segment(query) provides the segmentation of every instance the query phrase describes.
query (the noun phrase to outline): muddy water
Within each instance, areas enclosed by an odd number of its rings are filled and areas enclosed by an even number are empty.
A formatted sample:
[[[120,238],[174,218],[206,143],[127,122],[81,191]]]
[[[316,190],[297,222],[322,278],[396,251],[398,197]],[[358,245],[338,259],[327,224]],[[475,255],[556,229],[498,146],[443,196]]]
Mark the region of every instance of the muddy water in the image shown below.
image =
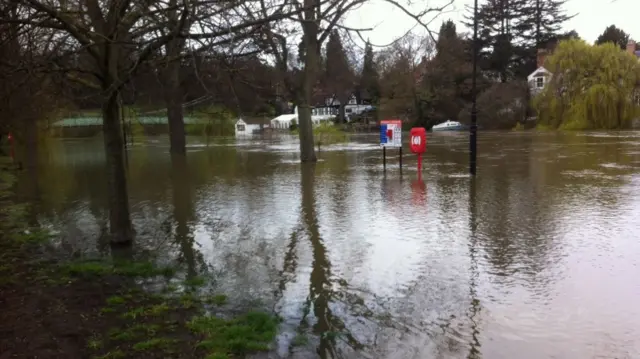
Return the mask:
[[[371,358],[640,358],[640,133],[602,133],[583,134],[483,133],[479,139],[479,168],[475,181],[467,176],[467,137],[463,134],[430,134],[422,178],[418,179],[413,156],[405,154],[402,174],[392,151],[384,173],[376,136],[354,136],[348,144],[325,147],[316,166],[299,166],[296,141],[289,137],[217,142],[207,147],[191,140],[187,163],[171,162],[164,138],[149,138],[133,145],[128,156],[131,204],[137,233],[136,251],[156,255],[159,261],[183,264],[191,276],[200,273],[213,279],[213,290],[229,294],[231,303],[258,303],[284,317],[274,357]],[[102,140],[62,140],[49,145],[38,172],[22,179],[23,192],[32,198],[40,213],[37,221],[62,233],[54,246],[73,256],[109,255],[109,247],[101,238],[106,229]]]

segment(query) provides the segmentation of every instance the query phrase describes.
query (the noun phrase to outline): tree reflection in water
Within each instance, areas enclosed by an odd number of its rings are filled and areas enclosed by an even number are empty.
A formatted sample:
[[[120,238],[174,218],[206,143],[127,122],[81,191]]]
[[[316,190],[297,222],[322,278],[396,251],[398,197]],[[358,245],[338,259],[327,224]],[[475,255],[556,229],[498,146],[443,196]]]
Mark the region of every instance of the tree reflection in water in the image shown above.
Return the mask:
[[[469,241],[470,269],[470,281],[469,285],[470,301],[470,307],[468,312],[468,316],[471,327],[471,340],[469,344],[469,350],[468,359],[477,359],[481,358],[480,350],[479,333],[477,318],[480,311],[480,304],[477,292],[477,282],[479,274],[478,268],[476,239],[477,241],[477,217],[476,194],[476,177],[470,178],[469,199],[469,215],[470,237]]]
[[[310,282],[309,294],[304,305],[304,315],[301,322],[301,327],[305,327],[307,317],[312,307],[316,322],[313,328],[313,333],[319,336],[320,342],[317,348],[318,355],[322,358],[336,358],[336,339],[344,339],[349,346],[355,349],[363,349],[362,345],[346,330],[344,322],[333,314],[330,303],[336,293],[332,289],[333,285],[330,280],[331,274],[331,266],[327,256],[327,251],[320,234],[316,210],[316,201],[314,189],[315,181],[315,164],[301,164],[301,198],[302,204],[301,209],[305,228],[311,244],[313,253],[313,261]]]

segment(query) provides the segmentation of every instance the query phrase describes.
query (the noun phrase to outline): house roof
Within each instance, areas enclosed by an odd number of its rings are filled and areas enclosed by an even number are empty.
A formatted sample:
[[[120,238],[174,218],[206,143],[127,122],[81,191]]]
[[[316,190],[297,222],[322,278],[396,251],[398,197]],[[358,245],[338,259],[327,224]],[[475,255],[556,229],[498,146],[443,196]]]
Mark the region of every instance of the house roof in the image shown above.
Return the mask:
[[[297,119],[298,115],[296,114],[283,114],[271,120],[271,122],[289,122],[294,119]]]
[[[538,76],[539,75],[551,75],[551,72],[545,68],[541,66],[529,75],[528,74],[528,79],[530,82],[533,78]]]

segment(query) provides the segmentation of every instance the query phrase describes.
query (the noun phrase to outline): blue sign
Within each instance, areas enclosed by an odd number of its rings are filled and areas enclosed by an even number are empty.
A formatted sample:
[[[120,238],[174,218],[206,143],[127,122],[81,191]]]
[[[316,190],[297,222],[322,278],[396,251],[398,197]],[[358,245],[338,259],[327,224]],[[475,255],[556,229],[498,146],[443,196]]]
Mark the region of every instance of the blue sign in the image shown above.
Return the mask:
[[[385,144],[388,142],[387,133],[387,124],[381,124],[380,127],[380,142],[381,144]]]

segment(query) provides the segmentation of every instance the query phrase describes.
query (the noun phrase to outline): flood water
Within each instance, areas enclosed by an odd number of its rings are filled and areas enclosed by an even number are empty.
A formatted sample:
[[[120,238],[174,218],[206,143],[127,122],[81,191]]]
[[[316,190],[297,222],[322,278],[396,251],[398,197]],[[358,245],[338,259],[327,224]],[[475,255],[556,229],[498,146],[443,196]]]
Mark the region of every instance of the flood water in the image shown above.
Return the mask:
[[[478,174],[474,181],[468,175],[467,134],[430,134],[422,178],[418,180],[414,155],[405,154],[402,174],[392,150],[384,172],[376,135],[353,136],[348,144],[324,147],[315,166],[301,166],[297,159],[298,144],[293,137],[226,141],[205,146],[192,139],[186,164],[170,160],[167,141],[162,136],[135,143],[128,154],[131,209],[137,233],[136,251],[156,254],[159,261],[184,264],[189,272],[210,276],[217,291],[229,294],[231,303],[255,302],[273,310],[284,318],[273,357],[306,358],[520,358],[640,358],[640,132],[568,134],[526,133],[480,133]],[[40,214],[35,220],[60,232],[54,246],[74,257],[108,255],[110,247],[99,238],[107,231],[104,162],[101,139],[50,142],[37,173],[22,179],[22,191],[33,199]]]

